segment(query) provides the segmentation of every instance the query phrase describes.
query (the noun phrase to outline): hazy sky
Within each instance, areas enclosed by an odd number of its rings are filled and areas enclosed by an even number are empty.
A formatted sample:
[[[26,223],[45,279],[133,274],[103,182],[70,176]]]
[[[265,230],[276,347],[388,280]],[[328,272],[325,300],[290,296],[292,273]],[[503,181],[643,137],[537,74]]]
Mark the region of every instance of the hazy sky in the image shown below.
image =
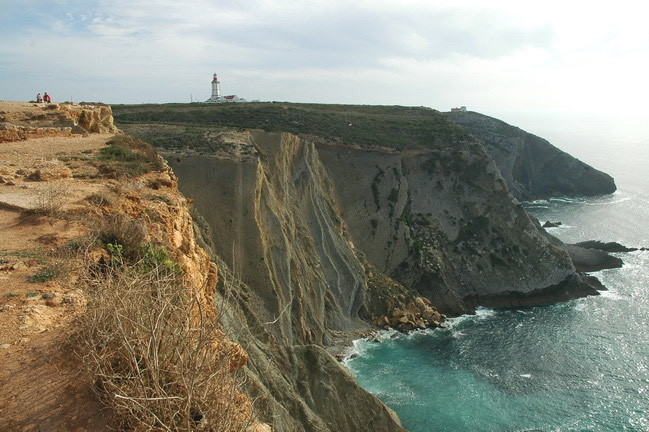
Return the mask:
[[[0,100],[32,100],[38,92],[50,91],[55,101],[100,101],[110,103],[176,102],[203,101],[209,97],[212,73],[219,73],[222,92],[250,99],[304,102],[421,105],[443,110],[462,105],[484,113],[624,110],[647,113],[649,90],[649,6],[637,0],[598,1],[370,0],[285,1],[235,0],[0,0]]]

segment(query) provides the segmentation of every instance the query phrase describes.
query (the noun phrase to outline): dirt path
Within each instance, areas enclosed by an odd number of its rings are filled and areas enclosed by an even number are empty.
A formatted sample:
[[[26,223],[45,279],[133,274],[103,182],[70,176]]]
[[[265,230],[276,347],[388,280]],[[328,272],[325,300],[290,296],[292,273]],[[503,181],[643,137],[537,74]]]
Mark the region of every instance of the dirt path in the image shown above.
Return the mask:
[[[111,412],[106,410],[92,390],[92,383],[80,373],[78,366],[79,360],[70,345],[70,337],[63,326],[41,333],[14,352],[6,352],[0,355],[0,386],[2,393],[0,400],[0,431],[37,431],[41,432],[58,431],[106,431],[112,419]]]

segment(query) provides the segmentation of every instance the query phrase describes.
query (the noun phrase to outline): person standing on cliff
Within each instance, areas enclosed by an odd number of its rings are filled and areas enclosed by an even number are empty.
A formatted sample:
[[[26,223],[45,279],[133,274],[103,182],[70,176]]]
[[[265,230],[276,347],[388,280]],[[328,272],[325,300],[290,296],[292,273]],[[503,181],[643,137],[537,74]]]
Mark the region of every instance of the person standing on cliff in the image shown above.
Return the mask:
[[[45,103],[51,103],[51,98],[50,96],[46,91],[43,98]]]
[[[36,102],[39,103],[43,103],[43,98],[40,93],[38,93],[36,98]]]

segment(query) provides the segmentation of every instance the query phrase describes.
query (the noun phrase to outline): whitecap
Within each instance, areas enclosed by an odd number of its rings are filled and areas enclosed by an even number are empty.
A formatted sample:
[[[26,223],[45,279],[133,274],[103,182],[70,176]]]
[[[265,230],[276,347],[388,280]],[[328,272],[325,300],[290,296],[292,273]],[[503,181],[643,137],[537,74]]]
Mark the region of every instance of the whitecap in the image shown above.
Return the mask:
[[[342,354],[343,359],[341,363],[349,368],[349,361],[357,357],[365,355],[368,349],[376,342],[383,342],[392,338],[392,335],[398,332],[395,330],[381,330],[371,334],[370,336],[352,341],[351,345],[343,349]]]
[[[484,319],[492,316],[496,313],[495,309],[479,306],[476,310],[476,316],[480,319]]]
[[[550,198],[549,202],[569,203],[583,203],[585,199],[578,197],[573,198],[569,197],[557,197],[555,198]]]
[[[534,205],[539,204],[545,204],[549,203],[549,200],[545,199],[537,199],[539,200],[527,201],[526,204],[530,204]]]
[[[450,331],[455,327],[466,321],[477,321],[481,320],[486,319],[495,315],[496,311],[493,309],[480,306],[475,309],[475,314],[471,315],[462,315],[458,317],[450,318],[446,320],[447,327]]]
[[[600,297],[609,299],[614,300],[623,300],[624,298],[623,296],[618,293],[614,291],[608,290],[604,290],[606,291],[599,291],[600,295]]]

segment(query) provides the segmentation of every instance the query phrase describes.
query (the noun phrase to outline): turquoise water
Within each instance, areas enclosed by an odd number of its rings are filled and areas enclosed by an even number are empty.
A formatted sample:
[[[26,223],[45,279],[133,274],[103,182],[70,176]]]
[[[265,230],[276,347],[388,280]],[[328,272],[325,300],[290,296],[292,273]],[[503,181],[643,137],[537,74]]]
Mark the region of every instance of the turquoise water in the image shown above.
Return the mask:
[[[396,411],[407,429],[416,432],[445,431],[649,431],[649,250],[616,255],[625,261],[624,268],[595,273],[609,289],[600,295],[551,306],[509,310],[480,309],[476,315],[451,319],[448,328],[419,332],[405,336],[386,334],[384,342],[356,341],[354,349],[361,355],[345,362],[363,387],[377,396]],[[566,242],[589,240],[617,241],[628,246],[649,247],[649,183],[646,177],[646,150],[633,160],[627,159],[622,165],[620,158],[603,158],[599,167],[615,176],[620,191],[610,196],[582,199],[556,199],[526,204],[528,210],[542,220],[561,221],[563,226],[549,231]]]

